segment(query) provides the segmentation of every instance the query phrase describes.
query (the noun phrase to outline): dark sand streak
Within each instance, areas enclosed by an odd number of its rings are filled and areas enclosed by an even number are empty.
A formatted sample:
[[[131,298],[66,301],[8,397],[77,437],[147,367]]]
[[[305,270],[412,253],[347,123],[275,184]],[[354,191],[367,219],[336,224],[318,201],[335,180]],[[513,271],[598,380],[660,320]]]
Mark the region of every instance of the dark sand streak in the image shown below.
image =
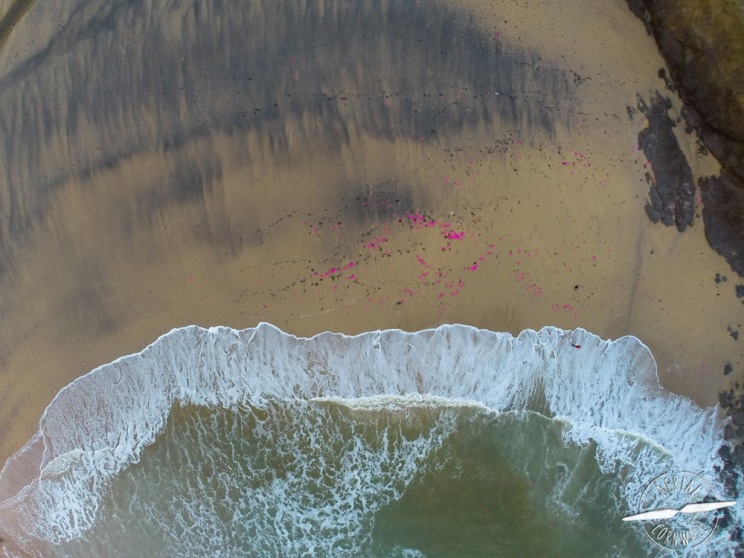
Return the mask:
[[[568,104],[573,86],[565,72],[551,67],[529,52],[507,50],[484,35],[466,16],[439,4],[428,4],[425,10],[400,2],[376,12],[357,3],[332,3],[321,10],[314,2],[288,8],[282,3],[257,3],[251,9],[227,4],[220,11],[185,2],[171,8],[181,12],[182,28],[174,30],[159,22],[172,14],[155,3],[139,2],[77,9],[46,47],[0,80],[0,102],[6,109],[0,119],[5,156],[0,159],[0,172],[11,186],[0,198],[0,208],[8,216],[0,229],[0,240],[7,252],[3,268],[10,265],[16,250],[9,252],[51,208],[50,193],[71,180],[85,180],[101,169],[111,168],[139,153],[162,150],[164,154],[217,132],[232,134],[253,129],[271,136],[278,156],[288,151],[287,120],[301,123],[301,135],[307,140],[332,124],[344,130],[337,141],[343,145],[351,130],[392,140],[402,137],[430,136],[482,123],[505,128],[555,129],[553,119],[537,109],[543,103]],[[152,213],[200,195],[221,172],[213,165],[205,169],[180,168],[172,177],[158,177],[148,204]],[[75,66],[51,54],[65,51],[85,63]],[[465,90],[471,97],[442,107],[441,96],[452,99]],[[76,84],[50,91],[48,83]],[[490,98],[492,90],[510,94]],[[389,97],[393,107],[382,102]]]
[[[2,49],[15,27],[37,0],[16,0],[10,7],[0,21],[0,50]]]

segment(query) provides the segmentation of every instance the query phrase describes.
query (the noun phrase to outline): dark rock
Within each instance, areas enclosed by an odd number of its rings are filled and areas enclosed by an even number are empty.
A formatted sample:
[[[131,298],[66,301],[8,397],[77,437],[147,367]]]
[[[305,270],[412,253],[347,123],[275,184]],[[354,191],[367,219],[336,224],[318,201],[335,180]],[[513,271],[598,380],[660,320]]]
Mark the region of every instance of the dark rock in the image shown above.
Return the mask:
[[[735,426],[740,427],[744,426],[744,410],[738,409],[732,414],[732,421]]]
[[[695,129],[709,151],[719,160],[723,169],[721,192],[711,191],[704,203],[704,217],[708,242],[719,253],[724,256],[735,271],[744,277],[744,247],[742,219],[744,212],[744,4],[736,0],[627,0],[630,9],[654,37],[667,63],[671,77],[685,103],[682,114],[688,126]],[[659,220],[664,213],[657,210]]]
[[[730,537],[730,540],[734,540],[735,541],[740,542],[743,540],[742,535],[742,530],[740,527],[736,527],[732,533]]]
[[[670,91],[675,92],[676,88],[671,78],[667,73],[665,68],[661,68],[658,73],[658,76],[664,81],[666,86]]]
[[[719,393],[719,403],[722,408],[726,409],[732,406],[733,402],[733,391],[731,390],[729,391],[724,391]]]
[[[719,273],[716,273],[714,280],[717,284],[720,284],[722,281],[721,277]]]
[[[725,529],[731,525],[732,521],[732,516],[730,512],[726,509],[722,509],[717,512],[716,517],[717,523],[717,527],[721,529]]]
[[[730,335],[734,340],[738,340],[739,335],[739,331],[738,330],[734,330],[730,332]]]
[[[681,114],[690,130],[695,129],[695,130],[700,129],[703,124],[702,118],[698,112],[693,108],[687,105],[684,105],[681,110]]]
[[[643,22],[646,29],[649,35],[653,35],[653,28],[651,24],[651,15],[646,8],[644,0],[628,0],[628,4],[631,11],[635,15]]]
[[[729,424],[726,424],[724,428],[724,439],[728,441],[734,440],[736,438],[737,434],[736,430],[734,429],[733,425]]]
[[[744,284],[740,284],[742,285],[736,285],[735,290],[737,298],[743,298],[744,296]]]
[[[744,9],[730,0],[628,0],[629,7],[652,31],[658,45],[667,62],[672,78],[680,90],[684,100],[700,114],[703,125],[698,128],[707,146],[725,167],[744,180],[744,73]]]
[[[638,138],[639,144],[651,165],[653,177],[647,174],[647,181],[652,182],[649,194],[650,200],[645,207],[649,219],[653,222],[661,222],[668,226],[675,226],[681,233],[687,226],[692,225],[695,209],[694,205],[695,185],[691,169],[680,147],[673,130],[675,124],[667,113],[671,106],[671,102],[657,93],[649,106],[639,96],[638,109],[648,118],[648,127],[640,132]]]
[[[718,453],[726,467],[732,463],[732,453],[730,447],[727,445],[722,445],[719,449]]]
[[[728,375],[732,373],[733,372],[733,368],[730,362],[728,363],[726,363],[726,364],[723,371],[724,375]]]
[[[741,527],[736,527],[733,532],[729,538],[730,540],[738,542],[742,542],[744,539],[742,536],[742,531]],[[740,546],[734,553],[734,558],[741,558],[744,556],[744,552]]]
[[[737,185],[733,176],[724,172],[720,177],[709,177],[700,180],[700,187],[702,192],[703,210],[702,214],[705,228],[706,239],[712,248],[725,258],[733,270],[741,276],[744,276],[744,189]]]
[[[727,469],[719,475],[723,480],[724,485],[725,489],[728,494],[737,495],[737,488],[738,474],[732,469]]]

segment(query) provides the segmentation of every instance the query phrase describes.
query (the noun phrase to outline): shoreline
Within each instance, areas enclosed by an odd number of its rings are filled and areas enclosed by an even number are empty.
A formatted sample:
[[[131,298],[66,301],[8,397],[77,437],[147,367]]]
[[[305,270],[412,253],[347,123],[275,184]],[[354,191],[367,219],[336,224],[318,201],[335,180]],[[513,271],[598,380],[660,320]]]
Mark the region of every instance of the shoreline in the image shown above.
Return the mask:
[[[477,367],[481,355],[487,358],[492,357],[494,348],[503,350],[493,364],[495,368],[487,367],[482,371],[505,376],[506,385],[496,392],[511,393],[507,388],[509,381],[520,381],[521,371],[507,365],[513,355],[524,353],[520,358],[525,357],[562,363],[561,369],[577,359],[581,368],[582,350],[595,358],[587,360],[589,369],[596,366],[595,359],[611,361],[618,359],[618,371],[622,373],[626,387],[643,386],[651,400],[658,402],[667,399],[685,401],[684,405],[695,405],[694,401],[665,390],[659,383],[654,359],[648,347],[636,337],[628,335],[618,339],[604,339],[582,328],[566,330],[547,325],[539,330],[527,329],[516,335],[479,328],[465,324],[445,324],[416,331],[407,331],[396,328],[366,331],[351,335],[327,330],[308,336],[300,336],[289,333],[268,322],[262,322],[253,327],[239,330],[224,326],[203,327],[192,325],[173,329],[163,334],[140,351],[122,356],[109,363],[104,364],[77,378],[56,395],[43,414],[46,430],[38,431],[14,457],[19,458],[22,465],[13,465],[13,474],[30,475],[27,480],[31,481],[38,477],[38,472],[29,471],[28,467],[38,469],[42,456],[50,463],[65,453],[59,449],[71,440],[60,440],[50,455],[41,440],[55,430],[80,429],[72,435],[73,439],[85,437],[84,449],[97,440],[86,427],[75,424],[64,425],[69,418],[69,408],[80,392],[90,397],[95,396],[99,406],[106,400],[113,374],[118,374],[111,385],[116,386],[123,380],[130,388],[139,386],[143,382],[166,390],[154,396],[171,400],[166,406],[152,406],[150,400],[145,406],[151,414],[159,409],[167,415],[175,402],[188,405],[224,406],[245,400],[252,400],[253,394],[234,391],[239,386],[245,388],[254,384],[251,380],[245,381],[243,366],[235,362],[232,355],[239,351],[237,359],[246,358],[253,360],[258,372],[274,369],[273,358],[283,359],[281,351],[268,351],[266,346],[277,343],[276,348],[283,347],[289,351],[291,365],[286,369],[287,379],[307,383],[305,388],[314,393],[325,382],[326,368],[342,365],[349,358],[343,351],[337,351],[339,345],[353,347],[360,354],[371,349],[383,349],[379,357],[389,365],[382,369],[399,372],[401,385],[411,383],[410,373],[398,370],[404,361],[438,362],[443,359],[451,365],[448,352],[445,357],[437,344],[433,343],[432,338],[451,345],[455,353],[469,349],[475,351],[471,356],[466,351],[463,357],[471,364],[458,371],[477,387],[482,383],[468,367]],[[395,390],[356,396],[351,399],[366,399],[389,395],[396,397],[432,397],[436,400],[484,404],[475,393],[472,398],[440,395],[435,389],[423,392],[411,391],[400,393]],[[567,414],[572,396],[565,400],[565,394],[551,402],[550,411],[573,424],[578,419]],[[565,390],[560,379],[550,375],[542,376],[541,367],[534,368],[534,364],[523,371],[537,377],[537,381]],[[6,492],[17,485],[25,486],[28,482],[17,482],[17,477],[3,478],[4,484],[0,488],[0,502],[11,501],[16,494]],[[354,382],[342,387],[331,381],[331,391],[341,389],[339,393],[319,395],[321,399],[341,400],[349,397],[340,392],[359,389]],[[226,367],[214,376],[219,380],[213,385],[203,372],[211,369],[210,359],[219,360],[227,358]],[[361,382],[365,389],[376,389],[377,377],[356,369],[355,374],[366,380]],[[166,380],[153,375],[152,361],[166,355],[166,364],[163,369]],[[645,424],[640,422],[629,433],[653,444],[661,443],[642,432]],[[424,356],[411,356],[403,345],[417,352],[414,342],[420,349],[433,344],[433,353]],[[108,420],[116,420],[117,413],[126,420],[134,410],[114,408]],[[608,374],[605,361],[604,374],[596,378],[599,383],[616,382],[615,374]],[[712,412],[714,407],[699,408],[695,410],[709,415],[710,420],[720,423],[720,416]],[[529,348],[537,341],[550,349],[550,357]],[[140,397],[148,398],[151,392],[134,389],[126,394],[136,399]],[[260,384],[276,382],[276,374],[265,374],[259,377]],[[142,438],[129,434],[123,437],[139,448]],[[148,425],[157,424],[167,417],[151,417],[142,424]],[[178,364],[181,359],[194,364],[194,369],[186,369]],[[162,430],[146,431],[151,426],[144,426],[147,436],[157,437]],[[427,381],[438,385],[437,381],[426,368]],[[321,344],[321,352],[318,358],[310,347]],[[299,370],[296,364],[310,362],[309,375],[303,366]],[[173,351],[173,344],[180,341],[182,351]],[[575,382],[581,379],[568,372],[566,377]],[[287,388],[286,397],[292,397],[296,393]],[[421,369],[417,374],[416,382],[422,382]],[[578,420],[595,421],[595,415]],[[136,401],[123,399],[124,403],[137,405]],[[194,387],[200,382],[206,382],[202,389]],[[620,424],[613,427],[601,426],[611,430],[619,428]],[[141,361],[146,361],[143,368],[138,368]],[[61,420],[62,425],[55,423],[55,417]],[[333,377],[341,373],[334,368]],[[484,339],[494,341],[493,345],[486,343]],[[556,404],[562,411],[555,409],[551,406]],[[379,362],[368,366],[382,366]],[[195,359],[197,350],[198,346],[199,359]],[[138,448],[129,447],[130,453]],[[269,390],[275,397],[280,395]],[[584,405],[593,405],[585,400]],[[537,407],[533,412],[541,412]]]
[[[487,408],[527,412],[549,410],[558,423],[573,430],[572,441],[595,439],[603,455],[615,456],[629,469],[630,483],[624,498],[630,504],[645,475],[669,458],[653,442],[668,448],[682,468],[709,469],[717,448],[715,412],[696,410],[690,402],[654,389],[650,353],[635,339],[610,344],[585,331],[567,332],[550,328],[513,338],[509,335],[477,330],[469,326],[445,326],[435,331],[407,335],[396,330],[353,337],[327,335],[303,342],[267,324],[257,330],[208,330],[193,328],[171,331],[151,349],[101,370],[77,389],[68,390],[47,418],[47,428],[57,443],[44,457],[58,473],[70,448],[83,448],[78,475],[44,475],[46,482],[37,484],[35,474],[23,502],[78,486],[70,500],[51,503],[51,525],[69,525],[82,530],[91,519],[79,506],[80,500],[104,497],[99,489],[108,483],[88,485],[90,472],[115,476],[128,462],[137,461],[154,436],[162,432],[164,415],[171,418],[176,398],[187,406],[219,401],[228,413],[248,390],[258,410],[273,397],[283,400],[295,396],[307,401],[324,394],[361,401],[375,394],[417,392],[434,394],[435,407],[446,401],[461,401],[458,394]],[[96,425],[98,418],[76,414],[80,392],[90,394],[106,417],[106,426],[120,437],[108,438]],[[8,525],[14,509],[25,507],[18,502],[0,507],[0,522],[8,533],[24,532]],[[617,414],[615,405],[596,406],[596,399],[611,393],[611,401],[630,403],[636,412]],[[650,454],[642,450],[643,466],[628,448],[648,448]],[[564,375],[544,374],[545,368],[564,371]],[[110,389],[112,383],[120,385],[124,397]],[[20,534],[18,544],[36,544]],[[527,359],[524,371],[511,366]],[[246,369],[257,370],[255,377],[245,376]],[[581,349],[570,347],[569,342],[583,345]],[[597,380],[586,386],[587,375]],[[77,417],[69,421],[69,407]],[[76,521],[68,521],[67,507]],[[679,431],[690,432],[690,436],[678,436]],[[535,350],[536,342],[547,350]],[[493,366],[483,366],[493,358]],[[585,358],[576,356],[585,350]]]
[[[447,67],[441,73],[468,88],[422,82],[422,91],[394,94],[405,72],[392,63],[379,69],[393,85],[367,93],[365,77],[335,78],[333,91],[350,90],[317,107],[310,103],[294,114],[292,98],[309,97],[318,87],[303,68],[303,52],[287,55],[278,68],[256,69],[289,88],[278,111],[236,131],[218,127],[163,146],[159,128],[171,120],[197,123],[232,107],[232,98],[218,95],[212,106],[187,96],[168,108],[155,105],[136,87],[121,94],[120,111],[98,124],[94,110],[70,129],[65,121],[50,124],[59,137],[74,134],[70,144],[53,137],[41,146],[39,170],[28,167],[20,149],[33,149],[26,133],[17,133],[19,148],[0,159],[0,174],[8,178],[0,199],[14,202],[14,219],[22,225],[23,241],[3,231],[14,243],[2,253],[7,269],[1,277],[0,372],[0,463],[4,461],[35,432],[41,413],[59,390],[87,371],[143,348],[167,330],[189,324],[223,324],[241,329],[266,320],[297,336],[331,329],[351,334],[392,327],[415,331],[451,321],[514,334],[550,324],[565,329],[581,327],[605,339],[632,334],[652,349],[662,386],[709,407],[727,384],[743,376],[742,342],[733,338],[740,310],[734,289],[739,281],[706,243],[697,200],[691,225],[682,233],[650,222],[646,215],[648,162],[637,141],[647,122],[627,115],[640,96],[649,101],[657,90],[671,101],[670,115],[679,116],[681,103],[656,74],[663,63],[652,40],[629,10],[586,4],[564,13],[548,3],[499,11],[473,0],[452,5],[505,60],[499,68],[523,88],[510,91]],[[96,161],[93,146],[125,124],[139,121],[153,128],[136,149],[107,163]],[[40,61],[28,103],[41,113],[55,79],[75,90],[77,77],[51,62]],[[2,74],[16,68],[8,53],[25,50],[23,26],[49,27],[45,14],[32,7],[0,53]],[[715,163],[697,151],[696,136],[673,130],[696,179],[714,173]],[[449,116],[436,121],[436,131],[409,128],[408,108]],[[241,86],[256,108],[272,105],[247,76]],[[46,173],[58,180],[52,191],[31,191],[36,176]],[[412,46],[406,63],[414,68],[426,63],[427,51]],[[181,81],[196,79],[203,51],[183,52],[196,68]],[[9,86],[0,97],[5,106],[15,107],[20,94]],[[85,60],[91,54],[78,44],[63,61]],[[63,161],[95,161],[80,175]],[[592,29],[586,33],[544,33],[550,29]],[[20,202],[9,193],[13,187],[28,194]],[[161,52],[158,60],[165,65],[173,52]],[[105,70],[91,66],[92,82]],[[158,22],[167,23],[167,14],[152,12]],[[727,362],[735,372],[723,378]],[[554,89],[541,91],[546,79]]]

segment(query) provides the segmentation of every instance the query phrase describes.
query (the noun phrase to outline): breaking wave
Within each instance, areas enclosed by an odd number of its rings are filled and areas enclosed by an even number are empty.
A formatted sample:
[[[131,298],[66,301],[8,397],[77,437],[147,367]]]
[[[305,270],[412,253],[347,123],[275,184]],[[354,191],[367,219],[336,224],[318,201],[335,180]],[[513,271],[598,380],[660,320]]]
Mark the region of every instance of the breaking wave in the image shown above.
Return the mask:
[[[265,323],[241,331],[223,327],[206,329],[194,326],[171,330],[138,354],[123,357],[98,368],[62,389],[45,411],[36,436],[7,462],[0,476],[0,534],[5,538],[5,554],[55,555],[59,546],[81,540],[95,527],[111,484],[126,468],[139,462],[147,448],[164,432],[175,409],[191,406],[224,409],[251,409],[250,416],[270,408],[310,403],[358,412],[460,409],[497,416],[507,413],[532,413],[560,423],[563,443],[579,446],[593,445],[596,464],[603,473],[622,476],[619,510],[630,511],[653,473],[675,469],[709,473],[720,461],[717,455],[722,428],[715,408],[701,409],[687,398],[668,393],[659,386],[655,362],[647,346],[632,336],[608,342],[582,329],[566,331],[553,327],[523,331],[518,337],[456,324],[412,333],[399,330],[374,331],[352,336],[326,332],[310,338],[298,338]],[[419,440],[401,439],[390,457],[391,476],[384,481],[389,497],[377,507],[398,499],[405,481],[454,428],[447,413],[437,416]],[[328,540],[343,540],[344,532],[326,533]],[[401,555],[418,555],[415,551],[401,549]]]

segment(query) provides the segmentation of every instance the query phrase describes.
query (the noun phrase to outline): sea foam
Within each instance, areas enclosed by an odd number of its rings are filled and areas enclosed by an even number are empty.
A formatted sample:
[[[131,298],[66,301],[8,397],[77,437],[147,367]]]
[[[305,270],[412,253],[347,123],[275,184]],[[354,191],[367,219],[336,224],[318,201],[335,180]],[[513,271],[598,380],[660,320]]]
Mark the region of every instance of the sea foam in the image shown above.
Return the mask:
[[[5,552],[43,554],[57,544],[81,537],[94,525],[101,496],[110,480],[126,466],[139,460],[142,452],[162,432],[174,403],[226,407],[243,404],[260,405],[269,400],[335,400],[359,409],[410,406],[472,405],[498,412],[521,410],[537,412],[570,423],[565,435],[574,443],[596,442],[599,468],[624,475],[626,503],[636,500],[662,454],[681,470],[710,473],[720,462],[716,453],[721,441],[721,425],[715,408],[701,409],[688,399],[668,393],[659,386],[655,362],[648,348],[633,336],[607,342],[584,330],[566,331],[552,327],[524,331],[517,336],[453,324],[411,333],[398,330],[375,331],[352,336],[326,332],[307,339],[287,334],[264,322],[256,327],[239,331],[222,327],[206,329],[194,326],[172,330],[139,353],[121,358],[81,377],[59,392],[42,416],[37,436],[7,462],[0,475],[0,531],[6,540]],[[648,452],[648,441],[661,451]]]

